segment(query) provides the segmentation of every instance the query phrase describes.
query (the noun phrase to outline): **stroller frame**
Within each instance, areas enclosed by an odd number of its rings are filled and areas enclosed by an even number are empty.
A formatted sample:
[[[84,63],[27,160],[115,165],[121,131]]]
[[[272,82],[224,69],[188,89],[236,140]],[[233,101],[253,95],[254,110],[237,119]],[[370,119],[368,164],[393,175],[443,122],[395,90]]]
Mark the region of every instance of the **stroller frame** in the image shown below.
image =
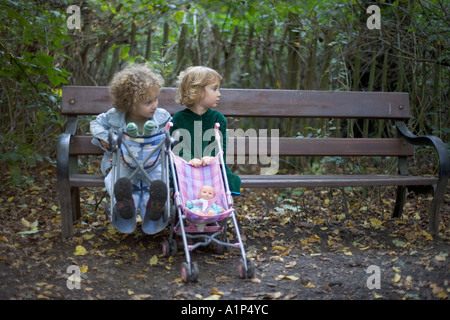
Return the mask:
[[[161,180],[169,186],[169,156],[168,152],[170,149],[170,137],[169,133],[170,125],[166,125],[164,132],[158,133],[147,138],[151,138],[160,135],[165,135],[162,139],[150,153],[145,158],[141,163],[137,158],[125,141],[124,136],[125,133],[122,129],[114,139],[110,132],[109,139],[112,153],[111,186],[110,209],[110,220],[116,228],[123,233],[130,233],[134,231],[136,221],[135,217],[124,224],[123,221],[119,222],[120,217],[114,216],[114,207],[116,202],[114,194],[114,186],[116,181],[121,177],[119,161],[121,161],[121,146],[124,146],[136,167],[130,176],[126,176],[131,179],[138,173],[142,173],[144,179],[150,184],[154,179],[151,178],[144,167],[144,164],[157,152],[162,151],[158,158],[149,171],[151,171],[160,165],[161,165]],[[170,201],[171,200],[169,187],[167,189],[167,200],[164,211],[163,222],[167,222],[169,215]],[[145,223],[149,219],[143,219],[142,224],[143,231],[147,234]]]
[[[180,194],[180,187],[178,181],[178,177],[174,162],[175,155],[169,149],[169,157],[171,170],[173,174],[174,200],[174,205],[171,212],[171,218],[170,235],[168,240],[164,240],[162,244],[163,254],[166,256],[175,255],[177,248],[177,241],[174,239],[175,235],[181,236],[184,249],[186,262],[182,262],[181,273],[184,282],[195,282],[198,278],[198,268],[197,263],[192,262],[190,252],[201,246],[206,246],[212,243],[216,243],[220,252],[224,251],[229,247],[239,249],[241,254],[238,265],[239,276],[242,278],[252,278],[254,274],[254,267],[252,259],[247,259],[245,250],[239,230],[238,223],[233,207],[233,201],[230,190],[226,173],[223,151],[221,147],[219,130],[220,124],[216,123],[214,128],[215,132],[215,139],[218,145],[218,152],[216,156],[219,160],[226,196],[226,201],[229,208],[220,220],[215,221],[206,225],[199,225],[189,219],[189,217],[183,211],[184,208]],[[230,217],[236,233],[237,243],[230,243],[227,234],[227,225]],[[201,240],[192,245],[188,243],[188,239],[192,239]],[[222,234],[222,240],[218,239]],[[189,225],[184,224],[189,221]]]

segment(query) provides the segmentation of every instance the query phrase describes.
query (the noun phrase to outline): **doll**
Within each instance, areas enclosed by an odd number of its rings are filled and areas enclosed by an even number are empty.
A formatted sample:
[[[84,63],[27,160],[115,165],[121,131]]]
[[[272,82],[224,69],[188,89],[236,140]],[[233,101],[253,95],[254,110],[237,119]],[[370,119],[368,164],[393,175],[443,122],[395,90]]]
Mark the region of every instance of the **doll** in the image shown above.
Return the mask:
[[[187,201],[186,206],[188,208],[193,212],[198,215],[206,215],[210,216],[219,214],[225,211],[223,208],[215,203],[210,204],[209,201],[215,196],[215,189],[211,186],[204,185],[200,190],[198,195],[198,199],[191,201]]]

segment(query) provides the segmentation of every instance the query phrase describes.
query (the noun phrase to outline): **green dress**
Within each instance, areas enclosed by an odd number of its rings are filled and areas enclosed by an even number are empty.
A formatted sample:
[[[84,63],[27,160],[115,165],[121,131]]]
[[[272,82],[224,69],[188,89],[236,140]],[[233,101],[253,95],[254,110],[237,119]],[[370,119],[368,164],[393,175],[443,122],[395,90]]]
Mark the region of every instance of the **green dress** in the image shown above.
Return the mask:
[[[219,123],[222,136],[222,148],[226,156],[228,138],[227,133],[227,122],[225,117],[219,112],[215,110],[209,109],[202,115],[198,115],[187,108],[176,113],[173,117],[172,121],[174,125],[171,129],[171,134],[178,129],[185,129],[180,131],[180,143],[173,149],[174,153],[181,157],[187,161],[194,158],[200,159],[204,156],[215,156],[217,149],[216,144],[211,144],[215,139],[213,130],[215,123]],[[241,181],[239,177],[231,172],[226,164],[226,171],[231,194],[240,195],[240,191]]]

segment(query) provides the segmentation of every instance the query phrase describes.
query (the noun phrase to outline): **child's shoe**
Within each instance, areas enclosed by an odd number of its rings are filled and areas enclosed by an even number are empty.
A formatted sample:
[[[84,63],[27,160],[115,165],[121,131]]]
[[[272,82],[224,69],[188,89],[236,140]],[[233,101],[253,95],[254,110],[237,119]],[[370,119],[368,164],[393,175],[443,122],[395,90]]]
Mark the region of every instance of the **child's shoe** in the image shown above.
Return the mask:
[[[155,123],[151,120],[149,120],[145,122],[143,129],[143,136],[145,137],[149,137],[153,131],[155,127]]]
[[[134,215],[135,210],[134,201],[132,195],[132,184],[129,178],[124,177],[117,180],[114,186],[114,194],[116,201],[116,203],[113,210],[115,214],[117,213],[124,219],[131,219]]]
[[[150,188],[150,198],[147,205],[146,215],[149,215],[150,220],[157,221],[161,218],[164,214],[165,205],[167,200],[167,187],[164,182],[160,180],[156,180],[151,183]]]
[[[134,122],[131,122],[127,125],[126,130],[126,131],[130,137],[135,138],[138,136],[138,127]]]

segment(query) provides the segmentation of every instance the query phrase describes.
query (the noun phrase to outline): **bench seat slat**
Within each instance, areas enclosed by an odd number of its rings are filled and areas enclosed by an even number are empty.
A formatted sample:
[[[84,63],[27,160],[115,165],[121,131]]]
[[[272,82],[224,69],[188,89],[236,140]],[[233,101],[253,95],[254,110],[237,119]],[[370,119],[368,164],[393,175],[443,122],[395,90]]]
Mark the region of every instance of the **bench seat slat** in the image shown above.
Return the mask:
[[[251,187],[255,188],[268,187],[275,187],[279,186],[288,187],[338,187],[379,186],[410,185],[431,185],[437,183],[438,178],[432,177],[409,176],[391,175],[274,175],[270,176],[258,175],[241,175],[242,183],[242,187]]]
[[[240,175],[243,188],[258,188],[269,187],[273,188],[282,187],[335,187],[346,186],[350,187],[369,186],[386,186],[409,185],[432,185],[437,183],[437,177],[410,176],[390,175]],[[72,174],[70,177],[70,184],[74,187],[104,187],[104,178],[102,175],[82,174]]]

